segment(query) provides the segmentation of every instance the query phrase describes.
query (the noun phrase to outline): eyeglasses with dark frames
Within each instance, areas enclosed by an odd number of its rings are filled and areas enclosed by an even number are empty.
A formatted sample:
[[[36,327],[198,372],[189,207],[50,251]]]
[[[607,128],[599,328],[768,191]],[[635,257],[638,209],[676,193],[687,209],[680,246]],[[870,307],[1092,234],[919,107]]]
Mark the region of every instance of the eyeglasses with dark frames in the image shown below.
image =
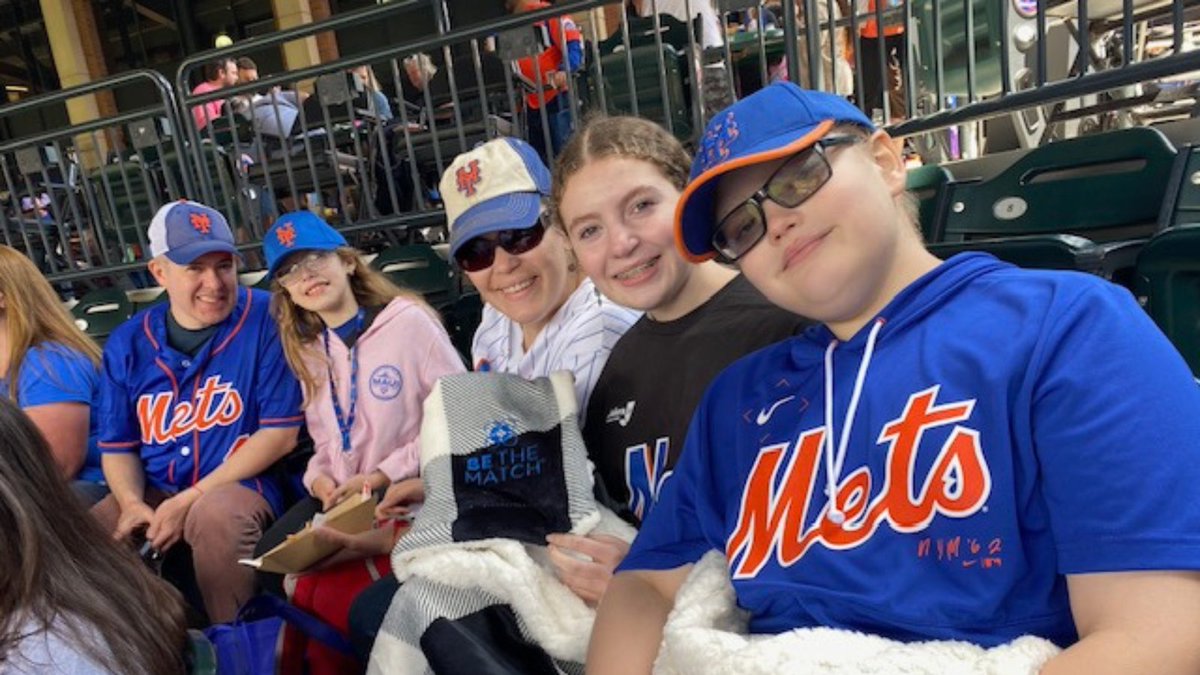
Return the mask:
[[[762,206],[763,200],[768,199],[786,208],[797,208],[819,190],[831,178],[832,170],[826,155],[826,148],[857,143],[863,139],[853,134],[820,139],[815,144],[796,153],[785,162],[764,182],[763,187],[722,217],[714,231],[711,242],[715,250],[726,260],[733,261],[744,255],[764,237],[767,230],[766,217]]]

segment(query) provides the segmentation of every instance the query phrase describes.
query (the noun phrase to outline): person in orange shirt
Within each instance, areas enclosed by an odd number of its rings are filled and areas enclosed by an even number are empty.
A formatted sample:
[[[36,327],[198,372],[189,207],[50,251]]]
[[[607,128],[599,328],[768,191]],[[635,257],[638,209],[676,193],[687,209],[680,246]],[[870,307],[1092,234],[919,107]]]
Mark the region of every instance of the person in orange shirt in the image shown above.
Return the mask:
[[[570,73],[580,69],[583,61],[583,44],[581,32],[569,14],[532,24],[542,48],[539,53],[517,60],[515,66],[523,76],[542,89],[526,95],[528,123],[528,140],[548,165],[560,151],[572,131],[570,104],[567,92]],[[550,4],[539,0],[506,0],[507,12],[514,14],[545,9]],[[548,135],[551,147],[545,147]],[[545,114],[545,127],[542,118],[543,107]]]
[[[884,17],[882,37],[875,16],[877,0],[866,0],[866,10],[871,16],[860,24],[860,34],[861,64],[864,90],[861,94],[860,105],[869,115],[874,109],[884,110],[883,97],[887,91],[891,121],[904,117],[906,104],[903,89],[900,85],[906,58],[904,47],[904,22],[899,16]],[[901,6],[900,0],[885,0],[884,11]],[[885,70],[881,72],[879,58],[881,49],[884,55]]]

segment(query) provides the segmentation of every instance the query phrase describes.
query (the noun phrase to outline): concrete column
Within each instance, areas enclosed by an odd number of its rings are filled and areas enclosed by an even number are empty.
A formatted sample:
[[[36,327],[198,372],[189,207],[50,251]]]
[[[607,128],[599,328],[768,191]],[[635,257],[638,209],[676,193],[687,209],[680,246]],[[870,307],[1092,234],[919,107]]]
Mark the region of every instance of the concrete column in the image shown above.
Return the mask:
[[[282,30],[312,23],[315,19],[313,8],[314,3],[309,0],[271,0],[277,28]],[[293,40],[283,45],[284,66],[288,70],[295,70],[315,65],[323,61],[316,37],[310,37],[300,40]],[[327,2],[323,2],[323,10],[328,15],[329,7]]]
[[[108,73],[92,3],[87,0],[39,0],[56,69],[63,89],[104,78]],[[95,94],[73,98],[67,104],[69,118],[73,125],[116,114],[116,104],[111,92],[100,92]],[[96,159],[103,160],[108,147],[96,147],[90,134],[76,139],[76,149],[85,165],[91,165]],[[100,135],[100,145],[107,146],[106,139]]]

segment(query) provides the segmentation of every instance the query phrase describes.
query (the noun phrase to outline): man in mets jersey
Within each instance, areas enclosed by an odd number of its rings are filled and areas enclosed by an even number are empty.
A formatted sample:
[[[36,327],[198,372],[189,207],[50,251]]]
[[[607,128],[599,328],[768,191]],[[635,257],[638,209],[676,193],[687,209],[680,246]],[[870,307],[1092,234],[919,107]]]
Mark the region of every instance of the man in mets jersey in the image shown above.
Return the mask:
[[[104,351],[101,376],[100,441],[103,471],[113,493],[92,510],[121,540],[142,529],[153,548],[163,553],[182,539],[191,547],[197,584],[210,620],[228,622],[254,590],[253,570],[238,565],[236,560],[250,556],[267,523],[281,510],[279,487],[260,474],[294,447],[302,418],[300,388],[286,364],[266,293],[237,286],[237,253],[228,223],[220,213],[204,205],[184,200],[161,207],[150,223],[151,272],[170,300],[137,314],[111,334]]]

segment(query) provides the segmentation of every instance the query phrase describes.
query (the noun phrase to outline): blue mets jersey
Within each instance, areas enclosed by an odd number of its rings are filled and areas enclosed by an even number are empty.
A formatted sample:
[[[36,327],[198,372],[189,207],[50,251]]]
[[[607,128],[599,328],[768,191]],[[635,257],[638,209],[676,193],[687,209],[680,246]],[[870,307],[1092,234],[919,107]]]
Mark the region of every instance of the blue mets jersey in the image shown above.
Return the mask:
[[[902,640],[960,639],[991,647],[1029,633],[1066,645],[1077,639],[1063,575],[1118,571],[1200,569],[1200,503],[1193,494],[1200,479],[1200,391],[1181,357],[1126,291],[1096,277],[1074,273],[1023,271],[980,254],[956,256],[908,287],[850,341],[838,344],[824,326],[744,358],[721,374],[707,393],[690,427],[682,457],[620,569],[667,569],[693,562],[710,548],[724,551],[740,605],[751,612],[751,631],[773,633],[809,625],[852,629]],[[858,378],[862,381],[857,406],[850,403]]]
[[[261,427],[298,427],[303,420],[300,388],[285,360],[274,320],[268,312],[269,294],[239,287],[236,308],[194,357],[178,352],[167,345],[166,302],[140,312],[116,330],[106,343],[101,371],[100,448],[105,453],[140,453],[148,484],[171,493],[187,488],[217,468]],[[280,498],[277,487],[262,477],[243,482],[261,493],[279,514]]]

